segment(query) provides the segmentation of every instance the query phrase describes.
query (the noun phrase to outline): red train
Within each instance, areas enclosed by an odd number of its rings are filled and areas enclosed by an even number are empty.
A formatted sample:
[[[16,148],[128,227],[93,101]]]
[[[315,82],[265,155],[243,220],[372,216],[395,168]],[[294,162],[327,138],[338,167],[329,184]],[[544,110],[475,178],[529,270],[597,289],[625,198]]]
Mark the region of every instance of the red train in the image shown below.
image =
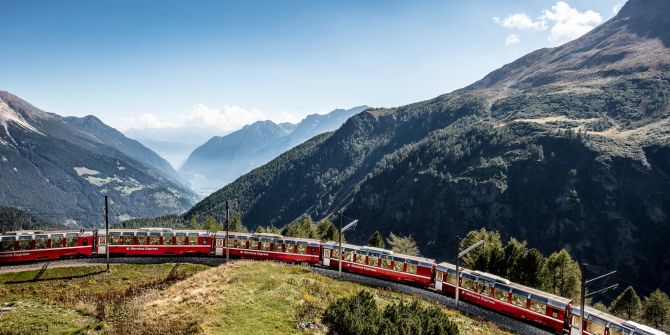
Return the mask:
[[[175,230],[164,228],[144,228],[140,229],[110,229],[108,237],[104,230],[92,231],[19,231],[0,235],[0,264],[4,264],[71,257],[90,257],[94,254],[103,255],[108,251],[112,256],[131,255],[151,256],[158,255],[210,255],[214,257],[224,257],[227,251],[231,258],[239,258],[319,265],[338,269],[342,250],[342,270],[372,277],[419,286],[449,295],[455,294],[456,273],[454,264],[436,262],[432,259],[396,254],[389,250],[348,244],[343,244],[341,249],[338,243],[268,234],[230,233],[227,238],[225,231],[214,234],[208,231],[188,230]],[[559,334],[578,334],[579,318],[579,307],[574,307],[572,300],[520,285],[491,274],[463,269],[460,273],[459,283],[461,300],[531,323]],[[584,327],[586,335],[668,335],[663,332],[629,321],[623,320],[587,307],[585,311]]]

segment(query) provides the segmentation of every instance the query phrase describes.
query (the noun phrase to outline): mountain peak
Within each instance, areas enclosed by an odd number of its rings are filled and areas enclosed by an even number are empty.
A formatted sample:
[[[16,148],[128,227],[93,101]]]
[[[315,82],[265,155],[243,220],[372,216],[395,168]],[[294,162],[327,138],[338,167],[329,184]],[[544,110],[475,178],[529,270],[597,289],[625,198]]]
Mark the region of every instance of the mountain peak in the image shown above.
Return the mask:
[[[670,18],[668,14],[670,11],[670,1],[666,0],[629,0],[622,8],[614,19],[626,20],[630,31],[636,35],[648,38],[659,38],[666,48],[670,48]]]

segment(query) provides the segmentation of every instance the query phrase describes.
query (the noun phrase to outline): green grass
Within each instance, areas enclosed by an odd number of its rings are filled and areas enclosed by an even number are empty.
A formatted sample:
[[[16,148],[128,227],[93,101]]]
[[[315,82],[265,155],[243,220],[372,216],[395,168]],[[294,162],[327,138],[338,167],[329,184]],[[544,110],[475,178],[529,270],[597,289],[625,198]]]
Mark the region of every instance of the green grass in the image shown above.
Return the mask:
[[[197,265],[180,265],[178,280],[164,281],[173,265],[114,265],[110,274],[97,274],[71,279],[60,279],[12,284],[6,282],[31,279],[36,271],[0,275],[0,305],[11,306],[12,312],[0,313],[0,334],[178,334],[321,334],[328,330],[320,322],[326,307],[338,298],[355,294],[362,289],[372,293],[380,306],[416,299],[410,296],[339,280],[313,273],[309,268],[264,262],[241,261],[213,268]],[[509,334],[490,323],[466,317],[452,310],[443,309],[446,314],[457,323],[462,334]],[[75,268],[57,268],[46,271],[45,278],[59,278],[84,275],[100,271],[100,267],[79,267]],[[296,327],[297,323],[308,321],[318,324],[317,330],[303,330]]]

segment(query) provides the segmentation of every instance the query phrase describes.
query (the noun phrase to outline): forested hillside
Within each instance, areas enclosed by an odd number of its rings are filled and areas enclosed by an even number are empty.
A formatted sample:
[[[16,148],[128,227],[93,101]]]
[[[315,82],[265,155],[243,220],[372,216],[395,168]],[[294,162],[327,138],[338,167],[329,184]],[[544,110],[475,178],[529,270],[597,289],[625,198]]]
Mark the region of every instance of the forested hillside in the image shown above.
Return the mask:
[[[196,205],[184,218],[223,214],[223,200],[238,199],[245,224],[251,227],[271,225],[282,226],[306,213],[319,220],[343,209],[346,216],[360,219],[359,227],[346,238],[355,243],[363,242],[375,231],[413,236],[424,255],[452,260],[457,239],[468,231],[486,227],[527,241],[547,254],[563,248],[591,264],[593,272],[618,269],[625,280],[670,291],[670,252],[665,245],[670,237],[670,72],[670,18],[670,2],[662,0],[630,0],[614,18],[576,40],[556,48],[539,50],[495,71],[471,86],[433,99],[396,108],[368,110],[353,117],[334,133],[317,137],[244,176]]]

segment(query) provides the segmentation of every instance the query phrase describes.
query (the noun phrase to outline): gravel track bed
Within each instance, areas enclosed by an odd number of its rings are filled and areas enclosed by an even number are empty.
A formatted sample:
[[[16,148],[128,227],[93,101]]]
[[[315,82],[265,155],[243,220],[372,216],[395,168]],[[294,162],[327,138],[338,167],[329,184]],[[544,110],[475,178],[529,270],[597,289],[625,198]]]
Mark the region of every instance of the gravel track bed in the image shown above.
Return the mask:
[[[343,271],[341,279],[374,287],[383,287],[394,291],[412,295],[455,309],[456,307],[455,299],[431,290],[364,276]],[[552,335],[553,333],[537,328],[531,325],[468,303],[460,300],[459,305],[461,313],[477,318],[481,318],[491,322],[504,329],[524,335]],[[167,256],[145,257],[140,256],[136,257],[115,257],[109,259],[111,264],[157,264],[181,262],[214,266],[222,264],[227,261],[221,257],[195,256]],[[49,263],[49,268],[62,267],[89,266],[97,266],[104,265],[107,260],[103,257],[50,261],[4,266],[0,267],[0,273],[27,271],[41,269],[44,264]],[[317,266],[311,267],[314,272],[334,278],[338,278],[338,270]]]

